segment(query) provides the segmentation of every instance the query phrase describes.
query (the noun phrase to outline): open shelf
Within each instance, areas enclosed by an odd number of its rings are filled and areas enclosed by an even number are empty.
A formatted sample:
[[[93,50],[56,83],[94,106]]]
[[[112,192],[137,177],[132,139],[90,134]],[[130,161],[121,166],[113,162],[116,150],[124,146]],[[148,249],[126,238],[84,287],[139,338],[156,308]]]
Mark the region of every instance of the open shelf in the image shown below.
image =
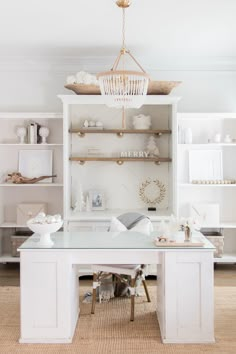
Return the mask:
[[[52,119],[63,119],[63,113],[56,112],[58,113],[50,112],[0,112],[0,119],[5,119],[9,120],[10,119],[18,119],[29,120],[41,119],[45,120]]]
[[[219,258],[214,258],[214,263],[236,263],[236,253],[227,253],[223,254],[223,257]]]
[[[2,222],[4,223],[0,224],[0,228],[28,228],[27,225],[20,225],[15,222]]]
[[[9,262],[14,263],[19,263],[20,261],[20,257],[14,257],[9,254],[3,254],[1,255],[0,256],[0,263],[5,263]]]
[[[80,164],[84,164],[86,162],[97,161],[111,161],[116,162],[116,163],[121,165],[124,162],[141,162],[139,161],[146,162],[153,162],[157,164],[159,164],[162,162],[170,162],[173,160],[170,158],[157,158],[153,157],[147,158],[134,158],[114,157],[70,157],[69,160],[72,161],[80,163]]]
[[[205,225],[201,228],[205,229],[208,228],[220,229],[218,228],[227,229],[225,228],[230,229],[235,229],[236,227],[236,220],[235,222],[233,221],[229,221],[223,222],[225,221],[220,221],[219,224],[213,224]]]
[[[27,184],[21,183],[23,184],[9,183],[2,183],[1,182],[0,187],[5,187],[3,188],[8,187],[63,187],[63,184],[61,183],[41,183]]]
[[[236,183],[228,184],[205,184],[189,183],[179,183],[178,186],[183,187],[188,187],[205,188],[219,187],[224,188],[233,188],[231,187],[235,188],[236,187]]]
[[[72,133],[78,134],[78,136],[82,137],[86,134],[91,134],[89,133],[98,134],[115,134],[120,137],[124,135],[125,134],[154,134],[160,136],[163,134],[171,134],[171,130],[143,129],[70,129],[69,132]]]
[[[200,143],[184,144],[178,144],[179,147],[193,148],[197,147],[198,148],[207,148],[224,147],[235,147],[236,145],[236,143],[234,142],[230,143]]]
[[[212,113],[210,112],[208,113],[178,113],[178,120],[182,121],[183,120],[191,121],[192,120],[199,120],[201,119],[205,121],[208,120],[219,120],[232,119],[236,119],[236,115],[235,113],[225,112],[227,113],[221,112],[216,112]]]
[[[29,147],[27,146],[32,147],[40,147],[47,148],[49,146],[63,146],[63,144],[59,143],[55,143],[39,144],[30,144],[26,143],[22,144],[18,143],[0,143],[0,146],[12,146]]]

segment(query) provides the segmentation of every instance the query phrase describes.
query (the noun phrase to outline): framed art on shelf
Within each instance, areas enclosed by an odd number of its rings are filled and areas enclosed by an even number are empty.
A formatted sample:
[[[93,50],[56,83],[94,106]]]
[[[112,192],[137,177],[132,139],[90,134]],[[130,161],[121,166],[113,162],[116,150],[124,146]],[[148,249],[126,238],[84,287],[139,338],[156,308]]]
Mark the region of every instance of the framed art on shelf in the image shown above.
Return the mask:
[[[89,193],[89,198],[91,210],[104,210],[105,208],[105,203],[104,192],[101,190],[90,190]]]
[[[50,150],[20,150],[19,153],[19,171],[22,175],[23,176],[30,178],[40,177],[41,176],[52,175],[52,168],[53,152]],[[52,183],[52,178],[48,178],[43,180],[42,179],[41,183]]]
[[[191,183],[195,180],[223,180],[223,171],[222,154],[222,150],[189,150],[189,182]]]

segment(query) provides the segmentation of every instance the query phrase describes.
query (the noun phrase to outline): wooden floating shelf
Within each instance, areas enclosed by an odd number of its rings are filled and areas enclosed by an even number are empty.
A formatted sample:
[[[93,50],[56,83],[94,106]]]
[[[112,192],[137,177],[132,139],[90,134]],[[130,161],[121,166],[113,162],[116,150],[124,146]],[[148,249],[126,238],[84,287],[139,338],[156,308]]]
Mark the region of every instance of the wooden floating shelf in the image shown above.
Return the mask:
[[[163,130],[157,129],[159,130],[141,129],[70,129],[69,132],[72,133],[78,134],[78,136],[83,137],[87,134],[93,133],[94,134],[115,134],[120,137],[121,137],[125,134],[153,134],[159,136],[163,135],[164,134],[171,134],[171,130]]]
[[[86,162],[89,161],[87,162],[96,161],[94,162],[103,161],[110,161],[115,162],[119,165],[121,165],[125,162],[153,162],[158,165],[159,165],[163,162],[170,162],[173,160],[170,158],[157,158],[153,157],[145,158],[137,158],[115,157],[70,157],[69,160],[72,161],[77,162],[82,165]]]

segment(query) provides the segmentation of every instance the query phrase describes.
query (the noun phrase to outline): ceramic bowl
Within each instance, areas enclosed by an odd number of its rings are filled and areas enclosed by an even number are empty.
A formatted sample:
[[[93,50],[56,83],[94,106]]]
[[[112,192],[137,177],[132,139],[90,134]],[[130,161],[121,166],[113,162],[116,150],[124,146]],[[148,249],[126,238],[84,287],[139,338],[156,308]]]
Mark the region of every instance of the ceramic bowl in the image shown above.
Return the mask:
[[[32,223],[30,219],[27,223],[27,225],[31,231],[32,231],[35,233],[40,235],[39,245],[44,246],[51,246],[53,245],[53,241],[51,239],[50,234],[55,232],[59,230],[62,226],[63,225],[63,221],[52,223],[50,224],[46,223],[42,224],[38,223]]]

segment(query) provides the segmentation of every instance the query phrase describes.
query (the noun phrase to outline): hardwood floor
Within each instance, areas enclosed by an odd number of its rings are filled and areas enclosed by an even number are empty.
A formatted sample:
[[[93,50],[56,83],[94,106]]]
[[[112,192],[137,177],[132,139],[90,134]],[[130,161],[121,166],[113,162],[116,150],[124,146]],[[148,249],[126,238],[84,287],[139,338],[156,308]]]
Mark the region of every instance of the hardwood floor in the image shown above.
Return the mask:
[[[219,264],[215,265],[215,286],[235,286],[236,288],[236,264]],[[20,272],[20,267],[18,263],[11,263],[7,264],[0,264],[0,286],[19,286],[20,284],[20,278],[19,280]]]

